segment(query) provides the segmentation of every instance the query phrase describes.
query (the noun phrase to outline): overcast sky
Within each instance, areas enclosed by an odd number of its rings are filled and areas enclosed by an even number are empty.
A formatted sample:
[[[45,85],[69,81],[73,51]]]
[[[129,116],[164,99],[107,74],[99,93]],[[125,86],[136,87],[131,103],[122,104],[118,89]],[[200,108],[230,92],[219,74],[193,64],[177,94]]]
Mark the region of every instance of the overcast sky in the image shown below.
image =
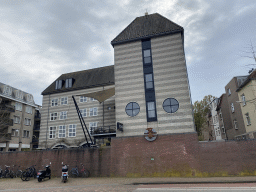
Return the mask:
[[[158,13],[183,27],[185,31],[185,51],[192,101],[201,100],[204,96],[209,94],[220,97],[224,90],[225,85],[235,76],[247,75],[250,68],[246,65],[256,63],[251,59],[244,56],[252,56],[245,52],[249,50],[250,41],[256,48],[256,0],[216,0],[212,1],[202,0],[124,0],[120,1],[110,0],[95,1],[89,0],[15,0],[0,0],[0,82],[24,91],[33,94],[36,104],[42,105],[42,97],[41,92],[62,74],[114,64],[114,53],[110,42],[128,25],[137,17],[143,16],[147,10],[149,14]]]

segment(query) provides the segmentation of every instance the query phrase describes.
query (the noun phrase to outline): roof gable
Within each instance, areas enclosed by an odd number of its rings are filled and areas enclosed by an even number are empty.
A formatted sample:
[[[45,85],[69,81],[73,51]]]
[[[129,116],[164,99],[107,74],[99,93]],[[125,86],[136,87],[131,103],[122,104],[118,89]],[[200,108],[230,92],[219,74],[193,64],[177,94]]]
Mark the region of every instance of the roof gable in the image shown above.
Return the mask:
[[[150,38],[158,36],[165,35],[178,32],[182,32],[183,34],[184,28],[180,26],[157,13],[153,14],[135,18],[132,23],[127,26],[118,36],[111,41],[112,46],[119,44],[137,40],[146,38]]]

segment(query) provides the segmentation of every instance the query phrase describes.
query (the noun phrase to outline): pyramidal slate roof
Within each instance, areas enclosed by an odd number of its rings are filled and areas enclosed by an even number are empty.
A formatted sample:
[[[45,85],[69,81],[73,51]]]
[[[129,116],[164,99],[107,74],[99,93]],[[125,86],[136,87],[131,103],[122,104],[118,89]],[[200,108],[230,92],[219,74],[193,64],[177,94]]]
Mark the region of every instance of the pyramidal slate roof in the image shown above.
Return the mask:
[[[63,74],[58,78],[40,94],[45,95],[57,93],[70,91],[82,89],[90,88],[108,85],[113,85],[114,83],[114,65],[110,65],[112,66],[109,66],[97,68],[86,70],[69,73]],[[66,88],[65,85],[65,80],[72,78],[73,80],[73,84],[71,88]],[[59,80],[63,80],[63,84],[61,89],[55,89],[55,82]]]
[[[147,15],[135,18],[135,20],[129,25],[115,38],[111,41],[112,46],[117,45],[115,44],[120,44],[132,41],[140,40],[141,39],[150,38],[158,36],[167,35],[173,33],[181,32],[183,36],[183,34],[184,28],[180,26],[159,14],[158,13],[154,13],[154,14]]]

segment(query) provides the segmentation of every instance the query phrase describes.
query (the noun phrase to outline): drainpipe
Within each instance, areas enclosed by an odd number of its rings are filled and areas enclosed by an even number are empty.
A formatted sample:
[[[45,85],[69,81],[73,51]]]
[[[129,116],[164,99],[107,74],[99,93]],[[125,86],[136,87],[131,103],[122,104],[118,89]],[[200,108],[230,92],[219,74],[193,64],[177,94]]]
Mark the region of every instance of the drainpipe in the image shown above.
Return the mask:
[[[45,149],[49,148],[48,147],[47,142],[48,136],[47,138],[48,134],[48,128],[49,114],[50,100],[50,94],[49,96],[48,109],[47,120],[46,133],[46,138]]]

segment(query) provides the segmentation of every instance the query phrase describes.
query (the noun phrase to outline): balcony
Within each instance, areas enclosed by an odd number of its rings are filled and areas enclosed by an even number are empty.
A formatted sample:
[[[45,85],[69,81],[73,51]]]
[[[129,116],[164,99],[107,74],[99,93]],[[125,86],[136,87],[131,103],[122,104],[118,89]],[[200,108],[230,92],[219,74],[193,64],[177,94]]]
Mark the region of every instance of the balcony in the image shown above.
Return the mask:
[[[95,137],[105,137],[103,136],[110,137],[108,136],[112,137],[111,136],[115,137],[116,133],[116,126],[106,126],[102,127],[95,127],[91,129],[91,135]]]
[[[2,104],[4,105],[0,105],[0,113],[6,113],[15,112],[15,106],[10,105],[6,104]]]
[[[10,141],[11,139],[11,133],[0,133],[0,143],[3,142]]]
[[[33,129],[35,131],[40,131],[40,125],[35,125]]]
[[[38,145],[39,139],[37,138],[32,138],[32,144],[36,144],[37,143]]]
[[[13,119],[5,119],[1,122],[3,126],[13,126]]]

